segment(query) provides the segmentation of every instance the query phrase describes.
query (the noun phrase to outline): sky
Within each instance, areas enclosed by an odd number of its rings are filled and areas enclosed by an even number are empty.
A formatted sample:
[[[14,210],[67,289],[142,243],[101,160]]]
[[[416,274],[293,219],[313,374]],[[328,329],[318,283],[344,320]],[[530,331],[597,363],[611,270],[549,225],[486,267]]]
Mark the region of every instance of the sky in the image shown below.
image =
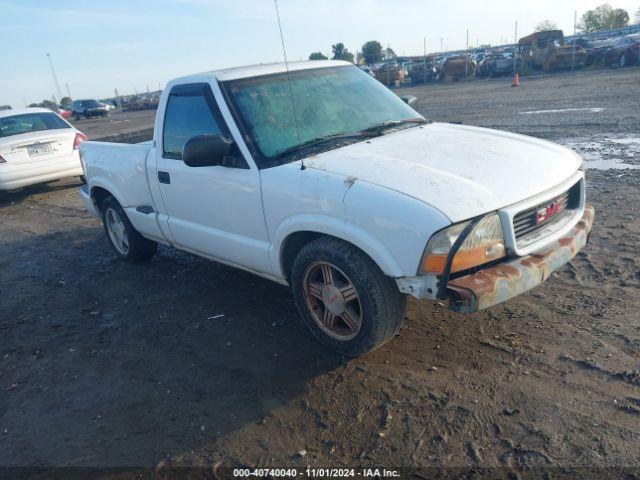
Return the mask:
[[[273,0],[0,0],[0,105],[9,104],[16,108],[57,95],[55,85],[46,54],[50,52],[63,96],[67,93],[67,84],[73,98],[112,97],[116,88],[122,94],[156,90],[174,77],[220,68],[282,60],[283,56]],[[531,33],[538,21],[547,20],[554,22],[568,34],[573,32],[574,10],[580,14],[604,2],[596,0],[278,0],[283,32],[289,61],[306,59],[311,52],[319,50],[330,57],[332,44],[342,42],[354,54],[367,40],[377,40],[400,55],[421,55],[425,36],[428,52],[440,51],[440,42],[448,50],[465,48],[467,28],[470,44],[498,44],[513,40],[517,20],[519,37]],[[626,9],[632,17],[640,7],[640,0],[609,0],[613,7]]]

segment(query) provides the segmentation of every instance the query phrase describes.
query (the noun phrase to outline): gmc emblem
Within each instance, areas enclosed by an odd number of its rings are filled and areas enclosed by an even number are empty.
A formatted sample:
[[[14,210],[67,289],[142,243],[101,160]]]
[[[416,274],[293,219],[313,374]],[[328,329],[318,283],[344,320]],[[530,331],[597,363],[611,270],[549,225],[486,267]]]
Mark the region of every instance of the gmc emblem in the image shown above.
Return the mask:
[[[559,213],[562,209],[564,202],[557,200],[552,202],[548,205],[536,211],[536,224],[542,223],[548,220]]]

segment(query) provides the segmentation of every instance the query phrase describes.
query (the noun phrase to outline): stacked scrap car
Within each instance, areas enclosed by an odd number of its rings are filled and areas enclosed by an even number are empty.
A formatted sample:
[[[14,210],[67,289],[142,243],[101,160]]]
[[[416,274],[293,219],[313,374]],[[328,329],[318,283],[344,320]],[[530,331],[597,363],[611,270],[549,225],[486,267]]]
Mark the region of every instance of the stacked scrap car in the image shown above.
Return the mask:
[[[640,34],[632,34],[616,39],[613,43],[602,55],[603,63],[608,66],[626,67],[630,65],[637,64],[640,60]]]
[[[562,69],[567,69],[573,67],[578,68],[584,66],[587,60],[587,54],[582,46],[576,45],[565,45],[564,38],[562,30],[551,30],[534,33],[519,40],[518,44],[521,50],[521,54],[525,65],[533,69],[542,70],[546,72]]]
[[[464,55],[454,56],[447,58],[442,67],[443,73],[443,79],[448,80],[457,80],[475,76],[476,63],[468,56]]]
[[[375,71],[375,78],[383,84],[388,86],[392,86],[397,84],[401,84],[405,80],[406,73],[402,66],[396,62],[389,62],[384,64]]]

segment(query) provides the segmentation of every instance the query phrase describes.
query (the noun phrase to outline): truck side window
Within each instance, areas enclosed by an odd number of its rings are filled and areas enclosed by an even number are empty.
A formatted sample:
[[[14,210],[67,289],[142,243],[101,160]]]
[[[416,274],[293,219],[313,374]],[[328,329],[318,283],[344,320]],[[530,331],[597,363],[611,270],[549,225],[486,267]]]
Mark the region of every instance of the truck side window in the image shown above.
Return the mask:
[[[181,160],[184,145],[189,139],[197,135],[206,134],[220,134],[221,130],[213,115],[205,96],[203,88],[175,94],[172,92],[169,97],[165,114],[163,136],[163,152],[165,156]]]

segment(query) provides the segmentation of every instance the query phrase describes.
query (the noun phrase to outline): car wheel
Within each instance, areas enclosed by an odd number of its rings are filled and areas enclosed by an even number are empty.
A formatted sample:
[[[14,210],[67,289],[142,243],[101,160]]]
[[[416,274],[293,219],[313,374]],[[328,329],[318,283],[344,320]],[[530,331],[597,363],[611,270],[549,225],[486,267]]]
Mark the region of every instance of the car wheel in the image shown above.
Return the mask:
[[[145,238],[137,232],[128,219],[124,211],[118,202],[111,195],[102,201],[101,207],[104,229],[110,244],[120,259],[135,263],[149,261],[157,251],[157,243]]]
[[[619,60],[619,67],[623,68],[627,66],[627,55],[628,54],[624,53],[620,55]]]
[[[400,293],[393,279],[387,277],[371,259],[357,248],[343,241],[324,236],[304,246],[295,259],[291,274],[291,281],[295,302],[304,322],[317,340],[339,354],[354,357],[375,349],[393,337],[398,331],[404,318],[406,306],[406,296]]]

